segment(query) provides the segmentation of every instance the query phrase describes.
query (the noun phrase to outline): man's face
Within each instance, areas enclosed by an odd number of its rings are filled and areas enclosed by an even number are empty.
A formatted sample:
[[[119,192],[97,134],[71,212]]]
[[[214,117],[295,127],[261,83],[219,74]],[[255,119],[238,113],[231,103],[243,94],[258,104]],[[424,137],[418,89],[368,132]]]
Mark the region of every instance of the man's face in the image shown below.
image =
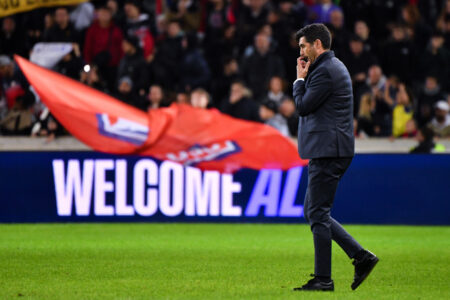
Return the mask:
[[[446,110],[444,110],[437,108],[435,111],[435,115],[436,119],[440,122],[444,122],[448,113]]]
[[[111,22],[112,16],[110,11],[102,8],[98,10],[98,17],[99,23],[104,24],[109,24]]]
[[[191,104],[193,107],[202,108],[206,108],[208,104],[208,96],[203,93],[195,92],[191,94]]]
[[[163,97],[163,93],[160,87],[158,86],[151,86],[150,89],[149,94],[149,98],[150,102],[155,103],[160,103]]]
[[[300,53],[301,58],[304,60],[311,61],[309,62],[313,63],[317,57],[317,51],[315,45],[306,41],[305,37],[301,37],[299,41]]]
[[[368,72],[369,78],[369,80],[371,84],[375,84],[378,83],[381,78],[382,74],[381,68],[377,66],[374,66],[370,67]]]
[[[128,19],[136,19],[139,17],[140,13],[139,8],[134,5],[130,3],[126,3],[124,6],[124,8],[125,14]]]
[[[362,42],[360,41],[351,41],[350,44],[350,49],[351,51],[354,55],[358,56],[363,52],[364,46]]]
[[[69,21],[69,15],[67,10],[63,8],[60,8],[56,10],[55,15],[55,23],[62,27],[67,25]]]
[[[264,54],[266,54],[269,50],[270,46],[270,42],[268,36],[264,34],[258,34],[256,37],[255,42],[255,46],[258,52],[263,55]]]

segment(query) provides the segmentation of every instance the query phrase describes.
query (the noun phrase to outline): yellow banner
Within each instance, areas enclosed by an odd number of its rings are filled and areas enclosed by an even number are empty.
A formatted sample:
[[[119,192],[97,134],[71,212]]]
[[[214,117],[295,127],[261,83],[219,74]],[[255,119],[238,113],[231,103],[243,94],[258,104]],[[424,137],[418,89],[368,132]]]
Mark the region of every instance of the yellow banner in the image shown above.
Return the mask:
[[[42,7],[44,7],[74,5],[88,1],[86,0],[0,0],[0,18],[11,15],[31,10]]]

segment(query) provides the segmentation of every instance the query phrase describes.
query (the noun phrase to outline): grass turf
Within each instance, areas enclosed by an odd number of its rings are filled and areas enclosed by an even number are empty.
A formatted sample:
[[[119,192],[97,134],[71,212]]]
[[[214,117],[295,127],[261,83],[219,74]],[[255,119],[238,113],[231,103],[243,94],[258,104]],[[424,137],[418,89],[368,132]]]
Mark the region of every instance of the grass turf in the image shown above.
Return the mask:
[[[366,281],[355,291],[350,290],[353,274],[353,266],[340,248],[333,243],[333,278],[335,282],[335,292],[293,292],[292,288],[306,282],[313,271],[313,248],[311,234],[307,225],[183,224],[32,224],[28,225],[0,225],[0,298],[71,299],[230,299],[445,299],[450,297],[450,227],[370,226],[345,226],[365,246],[378,255],[380,262]]]

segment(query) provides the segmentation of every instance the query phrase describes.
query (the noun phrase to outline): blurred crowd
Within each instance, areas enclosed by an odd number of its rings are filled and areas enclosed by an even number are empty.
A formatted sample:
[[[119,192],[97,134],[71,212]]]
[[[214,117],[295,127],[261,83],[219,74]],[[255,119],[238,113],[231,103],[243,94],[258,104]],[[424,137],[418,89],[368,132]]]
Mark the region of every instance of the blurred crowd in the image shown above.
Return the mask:
[[[184,103],[203,108],[216,108],[234,117],[269,124],[287,136],[296,136],[298,121],[291,95],[292,83],[296,78],[295,66],[299,51],[295,34],[303,25],[318,22],[326,23],[333,36],[332,49],[348,68],[353,81],[355,134],[359,137],[418,137],[424,146],[432,144],[433,136],[450,137],[450,0],[246,0],[97,0],[70,7],[41,8],[1,19],[0,46],[0,128],[3,135],[40,135],[53,137],[65,133],[63,129],[42,104],[12,59],[14,53],[29,58],[34,45],[39,42],[67,42],[72,44],[72,51],[58,62],[54,70],[114,96],[118,99],[145,111],[169,105],[174,102]]]

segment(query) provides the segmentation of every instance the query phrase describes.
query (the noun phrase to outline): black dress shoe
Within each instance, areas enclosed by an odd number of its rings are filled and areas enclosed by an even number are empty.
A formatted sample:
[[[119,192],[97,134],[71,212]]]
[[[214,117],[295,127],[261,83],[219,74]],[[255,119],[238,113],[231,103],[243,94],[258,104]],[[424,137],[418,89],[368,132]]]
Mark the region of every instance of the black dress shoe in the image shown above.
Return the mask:
[[[363,257],[359,260],[354,259],[353,264],[355,267],[355,271],[354,280],[352,284],[351,285],[352,290],[355,290],[368,276],[375,266],[379,260],[374,254],[369,251],[366,250],[366,252]]]
[[[328,282],[326,282],[322,281],[315,276],[313,274],[314,278],[310,280],[304,285],[302,287],[298,287],[293,289],[295,291],[334,291],[334,284],[332,279]]]

